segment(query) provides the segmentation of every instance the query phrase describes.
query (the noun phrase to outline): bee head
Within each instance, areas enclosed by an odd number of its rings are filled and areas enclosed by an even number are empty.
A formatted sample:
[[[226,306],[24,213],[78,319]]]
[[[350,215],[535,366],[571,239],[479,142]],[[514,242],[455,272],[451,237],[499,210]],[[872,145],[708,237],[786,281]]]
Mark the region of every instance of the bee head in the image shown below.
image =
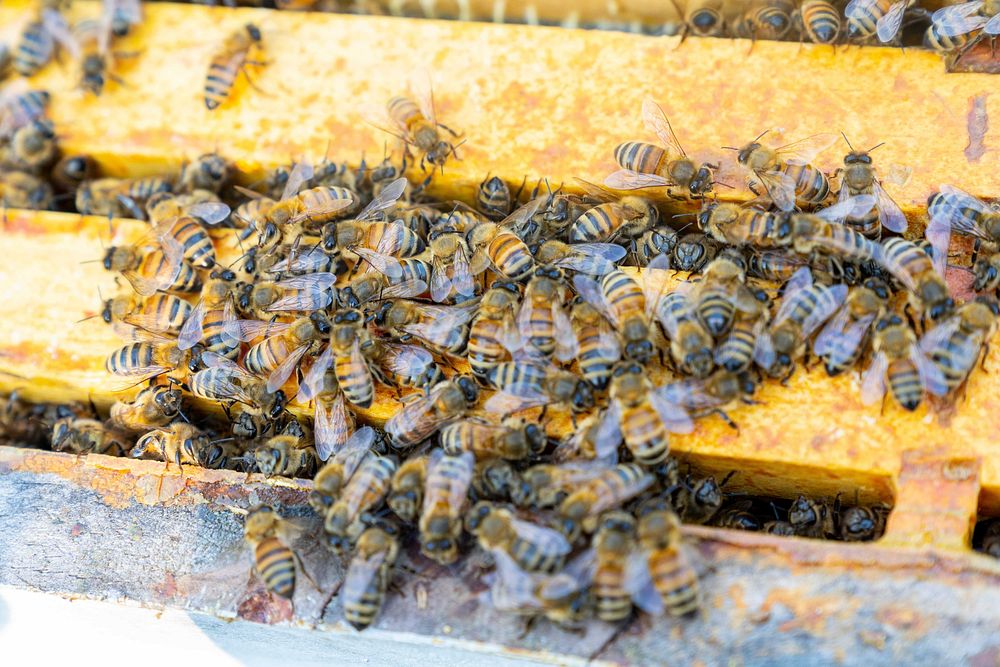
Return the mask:
[[[651,341],[647,339],[631,341],[626,344],[625,351],[625,358],[643,362],[647,361],[653,355],[653,345]]]
[[[260,42],[262,39],[262,35],[260,29],[255,25],[251,23],[247,23],[245,27],[247,33],[251,39],[255,42]]]
[[[474,405],[478,400],[479,396],[479,388],[473,377],[465,375],[456,378],[456,383],[461,391],[466,404],[470,407]]]

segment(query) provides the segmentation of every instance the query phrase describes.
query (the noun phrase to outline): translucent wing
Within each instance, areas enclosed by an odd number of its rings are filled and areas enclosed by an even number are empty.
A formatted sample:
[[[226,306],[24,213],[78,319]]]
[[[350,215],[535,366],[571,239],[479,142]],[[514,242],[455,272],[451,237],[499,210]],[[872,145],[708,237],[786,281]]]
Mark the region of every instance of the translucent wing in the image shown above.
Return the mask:
[[[496,565],[496,578],[490,591],[490,599],[496,609],[503,611],[515,611],[519,609],[539,607],[539,602],[535,595],[535,585],[530,574],[522,570],[512,558],[503,549],[495,548],[490,550]]]
[[[315,361],[300,383],[299,391],[296,400],[301,403],[305,403],[312,399],[322,390],[324,377],[326,373],[333,361],[334,354],[331,346],[327,345],[323,351]]]
[[[224,222],[229,215],[231,210],[229,206],[222,202],[201,202],[187,207],[185,212],[189,215],[198,219],[209,225],[212,225]]]
[[[1000,35],[1000,12],[989,19],[989,20],[983,27],[983,33],[990,35]]]
[[[229,340],[241,342],[248,342],[263,336],[275,336],[285,332],[291,327],[290,323],[253,320],[231,320],[224,325],[224,331]]]
[[[922,384],[926,391],[935,396],[945,396],[949,391],[949,387],[945,377],[941,369],[930,359],[925,356],[916,345],[912,345],[909,351],[909,358],[916,368]],[[975,361],[975,357],[973,357],[969,366]]]
[[[447,269],[442,258],[434,257],[432,260],[432,271],[430,281],[430,293],[432,300],[438,303],[446,301],[452,292],[452,281],[447,272]]]
[[[402,330],[444,345],[451,331],[468,323],[476,311],[476,304],[465,305],[460,306],[444,306],[422,305],[421,310],[425,321],[417,324],[407,325]]]
[[[378,551],[366,558],[357,551],[352,558],[339,595],[346,601],[360,601],[365,595],[385,561],[386,551]]]
[[[140,23],[142,19],[142,10],[140,0],[105,0],[105,5],[106,11],[110,6],[117,16],[125,18],[130,24],[134,25]]]
[[[906,9],[909,4],[907,0],[900,0],[892,5],[886,13],[881,16],[877,22],[876,29],[877,36],[882,43],[887,43],[892,41],[898,33],[902,24],[904,14]]]
[[[245,375],[245,371],[238,366],[234,361],[217,353],[205,350],[201,355],[201,362],[209,369],[224,369],[237,374]]]
[[[768,369],[772,367],[776,358],[776,354],[773,344],[773,340],[768,330],[763,330],[756,340],[753,355],[754,360],[761,368]]]
[[[42,21],[46,30],[70,55],[72,59],[79,60],[83,54],[77,40],[73,35],[66,20],[59,11],[51,8],[44,8],[42,11]]]
[[[932,259],[936,271],[943,276],[946,265],[951,234],[951,219],[947,212],[943,214],[939,213],[932,215],[925,229],[925,236],[932,249]],[[908,289],[912,289],[913,280],[906,271],[890,271],[895,275],[899,272],[901,280]]]
[[[593,279],[588,276],[580,275],[575,275],[573,281],[578,295],[585,301],[596,309],[611,323],[619,324],[615,312],[608,305],[604,297],[603,291],[598,283]],[[522,312],[529,309],[522,307]]]
[[[448,507],[458,508],[462,507],[466,500],[469,485],[473,475],[475,464],[475,455],[469,451],[465,451],[457,455],[447,455],[440,449],[436,449],[431,452],[428,464],[427,479],[431,480],[436,474],[436,469],[447,456],[453,465],[449,468],[453,475],[448,477],[448,483],[446,497]],[[425,514],[429,509],[433,501],[432,494],[427,493],[424,497],[423,509]]]
[[[655,134],[665,147],[671,147],[682,156],[687,156],[676,136],[668,119],[658,104],[653,99],[646,97],[643,102],[642,109],[642,116],[646,129]]]
[[[578,186],[585,192],[587,197],[602,202],[610,202],[618,199],[616,194],[600,186],[580,178],[574,178]]]
[[[930,356],[951,338],[954,333],[959,329],[961,323],[959,318],[955,317],[951,317],[927,330],[921,338],[919,343],[921,351]]]
[[[795,209],[796,193],[795,182],[787,173],[780,171],[772,171],[770,172],[757,172],[756,175],[760,180],[768,196],[781,211],[791,211]]]
[[[643,551],[635,550],[630,553],[626,562],[624,588],[629,594],[636,606],[648,613],[655,616],[663,615],[665,610],[661,597],[656,590],[649,570],[647,556]]]
[[[390,255],[384,254],[362,247],[357,247],[352,250],[377,271],[392,280],[397,280],[401,277],[403,272],[402,267],[398,259]]]
[[[311,344],[307,343],[293,350],[269,375],[266,386],[268,392],[274,393],[285,384],[297,367],[302,357],[308,350]]]
[[[869,366],[862,375],[861,386],[861,394],[862,402],[867,405],[874,403],[882,399],[886,392],[886,386],[885,377],[888,367],[888,357],[883,353],[876,353],[873,358]]]
[[[819,133],[779,147],[775,151],[779,158],[790,164],[801,165],[810,164],[822,152],[834,144],[840,136],[833,133]]]
[[[617,401],[611,401],[608,407],[604,412],[594,432],[593,441],[595,452],[595,458],[602,459],[616,453],[623,438],[620,427],[621,412]]]
[[[495,393],[489,398],[484,406],[487,412],[495,414],[506,415],[534,407],[545,405],[550,402],[550,398],[535,387],[526,384],[522,386],[513,385]]]
[[[953,37],[967,34],[984,27],[988,25],[988,21],[985,17],[976,15],[958,17],[946,22],[935,22],[935,31],[942,36]],[[950,7],[949,9],[953,9],[956,7]]]
[[[404,192],[408,182],[404,176],[395,180],[381,190],[378,196],[372,199],[370,203],[357,215],[357,220],[363,221],[375,216],[392,207]]]
[[[876,197],[876,206],[882,226],[891,231],[901,234],[907,230],[907,221],[903,213],[898,205],[884,189],[881,185],[877,179],[872,186]]]
[[[860,195],[842,199],[836,204],[816,212],[817,217],[819,217],[830,222],[840,223],[848,217],[861,217],[871,210],[876,203],[876,198],[871,195]]]
[[[414,77],[410,84],[410,89],[415,98],[416,103],[427,120],[433,125],[437,125],[436,116],[436,110],[433,95],[433,85],[429,72],[425,71]]]
[[[502,227],[515,229],[518,228],[527,222],[532,218],[543,203],[543,198],[536,198],[519,207],[509,215],[497,224]]]
[[[267,307],[266,311],[311,311],[324,309],[333,302],[333,295],[327,288],[313,287],[292,291],[286,294]]]
[[[402,344],[386,344],[386,353],[383,357],[382,365],[393,373],[409,377],[423,376],[435,363],[433,355],[425,349],[419,346]]]
[[[530,543],[546,556],[556,556],[568,554],[572,550],[572,546],[562,534],[552,529],[511,517],[510,522],[515,531],[521,538]]]
[[[332,455],[341,451],[349,442],[347,438],[352,421],[346,405],[344,395],[340,391],[329,405],[323,400],[317,400],[314,407],[314,438],[317,455],[321,460],[326,461]],[[358,456],[355,465],[359,465],[363,457]]]
[[[974,0],[969,2],[963,2],[953,5],[944,7],[937,10],[931,15],[931,21],[936,24],[948,23],[952,21],[976,14],[985,3],[981,0]],[[940,33],[949,36],[954,36],[953,34],[945,33]]]
[[[659,302],[667,290],[670,283],[663,272],[669,270],[669,256],[661,253],[653,258],[647,265],[640,281],[644,297],[646,315],[650,316],[657,311]]]
[[[803,321],[802,326],[803,335],[808,337],[828,318],[840,307],[847,295],[848,287],[842,283],[824,288],[827,297],[823,298]]]
[[[784,296],[786,297],[795,292],[810,287],[813,283],[811,271],[808,266],[803,266],[797,270],[787,282],[784,287]]]
[[[591,275],[603,275],[616,268],[616,262],[624,257],[626,253],[625,248],[617,244],[601,243],[589,243],[587,244],[571,244],[572,251],[563,257],[553,262],[554,266]]]
[[[667,400],[664,396],[656,392],[651,392],[649,395],[650,401],[664,423],[668,431],[675,433],[691,433],[694,429],[694,423],[686,409],[680,405]]]
[[[340,198],[329,201],[324,205],[305,209],[300,213],[289,218],[288,224],[297,224],[326,216],[335,214],[353,205],[354,201],[353,197],[349,198]]]
[[[552,313],[554,325],[554,338],[556,345],[554,354],[557,359],[563,362],[569,362],[576,356],[578,348],[578,341],[570,319],[560,304],[554,302],[552,305]]]
[[[620,169],[607,176],[604,181],[605,186],[618,190],[631,190],[658,187],[663,187],[673,185],[670,180],[655,174],[646,174],[624,169]]]
[[[462,246],[458,246],[452,262],[452,284],[458,294],[466,297],[475,295],[475,285],[469,264],[469,260],[465,251]]]
[[[192,310],[182,326],[178,336],[178,348],[182,350],[190,349],[201,341],[203,334],[203,325],[206,309],[203,301],[199,300]]]
[[[841,307],[835,315],[831,318],[820,332],[814,341],[813,346],[813,353],[819,356],[824,356],[834,348],[836,339],[842,337],[851,320],[851,315],[849,310],[845,307]]]
[[[306,183],[312,179],[314,172],[312,165],[306,162],[301,162],[295,164],[289,174],[280,199],[285,200],[295,196]]]

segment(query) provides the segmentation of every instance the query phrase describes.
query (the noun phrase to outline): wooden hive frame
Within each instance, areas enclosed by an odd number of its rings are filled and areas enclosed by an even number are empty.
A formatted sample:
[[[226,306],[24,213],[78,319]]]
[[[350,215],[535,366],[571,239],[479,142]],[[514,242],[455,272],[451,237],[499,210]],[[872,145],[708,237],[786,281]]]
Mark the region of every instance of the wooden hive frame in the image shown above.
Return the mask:
[[[433,72],[439,117],[465,134],[462,157],[433,182],[435,195],[467,199],[487,171],[510,181],[579,177],[598,182],[612,169],[611,150],[620,140],[645,137],[637,111],[646,94],[660,99],[692,154],[722,158],[721,180],[743,183],[731,157],[716,147],[738,144],[775,125],[788,140],[836,128],[862,146],[884,141],[877,164],[904,165],[913,171],[906,185],[892,191],[919,234],[926,197],[939,183],[954,183],[981,197],[1000,194],[994,155],[968,156],[970,104],[981,99],[988,115],[999,111],[994,80],[985,75],[947,75],[937,55],[914,50],[817,47],[733,40],[679,40],[612,33],[156,4],[146,7],[146,22],[121,47],[142,49],[120,72],[127,83],[93,99],[74,92],[73,66],[49,66],[31,84],[57,91],[50,111],[66,151],[91,153],[109,175],[135,176],[170,172],[201,153],[216,150],[235,161],[244,183],[259,178],[266,169],[299,157],[340,160],[382,156],[385,136],[365,122],[364,108],[378,108],[422,67]],[[706,472],[737,470],[734,489],[783,497],[857,490],[862,500],[894,503],[885,537],[877,544],[843,545],[688,528],[715,571],[706,583],[710,602],[704,618],[670,627],[689,647],[668,646],[678,658],[728,655],[704,635],[738,647],[777,637],[782,649],[879,656],[889,637],[908,636],[912,641],[893,655],[954,656],[956,649],[931,633],[957,623],[970,630],[996,629],[1000,616],[986,593],[966,607],[968,592],[996,584],[1000,566],[969,549],[975,516],[1000,511],[1000,413],[995,409],[997,353],[994,346],[951,422],[943,426],[930,415],[861,405],[855,375],[830,380],[817,371],[797,373],[785,388],[768,383],[757,396],[763,405],[732,410],[739,434],[715,418],[701,420],[695,433],[672,441],[672,450]],[[110,521],[106,540],[125,543],[120,515],[157,530],[151,511],[163,511],[170,525],[223,531],[219,543],[238,541],[235,518],[216,503],[272,500],[293,508],[302,504],[309,482],[263,480],[225,472],[163,470],[162,464],[1,448],[0,485],[15,491],[48,484],[51,498],[27,492],[3,496],[4,510],[24,516],[0,541],[11,555],[0,563],[0,581],[100,596],[123,587],[140,602],[212,609],[219,603],[175,584],[186,564],[173,560],[143,577],[105,572],[83,562],[73,564],[77,589],[26,560],[16,541],[33,530],[51,537],[53,555],[76,539],[63,525],[68,520]],[[31,400],[93,399],[104,406],[113,399],[103,359],[118,342],[100,321],[77,322],[97,309],[96,287],[113,291],[111,276],[92,263],[108,240],[108,221],[56,213],[7,210],[0,238],[0,284],[14,287],[0,304],[0,390],[21,389]],[[445,607],[432,620],[411,596],[389,604],[380,627],[438,635],[448,623],[463,638],[576,655],[652,659],[666,651],[663,634],[645,630],[623,634],[605,647],[606,627],[589,628],[583,641],[549,628],[516,640],[517,631],[459,593],[469,587],[462,571],[431,568],[426,583],[431,601]],[[213,115],[200,103],[204,70],[215,43],[248,20],[263,28],[270,61],[255,83]],[[0,7],[0,38],[8,38],[23,18],[23,2]],[[850,590],[877,611],[851,621],[839,597]],[[392,397],[383,396],[362,418],[380,424],[394,408]],[[143,226],[126,220],[112,222],[121,239],[140,235]],[[831,148],[818,163],[831,172],[844,151]],[[242,616],[274,620],[274,615],[242,605]],[[783,625],[770,623],[776,604],[792,616]],[[44,512],[62,503],[72,497],[79,512]],[[97,15],[98,3],[78,2],[74,13]],[[814,610],[827,609],[834,622],[819,628]],[[124,550],[157,549],[149,535]],[[296,605],[295,619],[312,624],[307,604]],[[933,590],[942,591],[939,605],[920,605]],[[1000,142],[996,129],[980,138],[988,148]],[[750,195],[738,186],[725,196],[739,202]],[[968,655],[991,647],[986,640],[962,650]],[[337,618],[335,604],[324,621]]]

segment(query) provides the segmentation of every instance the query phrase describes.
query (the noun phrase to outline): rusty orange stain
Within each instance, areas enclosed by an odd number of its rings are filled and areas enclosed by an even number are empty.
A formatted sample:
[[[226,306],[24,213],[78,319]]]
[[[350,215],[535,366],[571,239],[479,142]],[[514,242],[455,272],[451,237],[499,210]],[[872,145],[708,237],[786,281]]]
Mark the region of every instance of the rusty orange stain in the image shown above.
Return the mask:
[[[887,604],[876,612],[875,616],[878,621],[908,635],[911,640],[919,638],[926,634],[932,625],[931,621],[910,607],[894,604]]]

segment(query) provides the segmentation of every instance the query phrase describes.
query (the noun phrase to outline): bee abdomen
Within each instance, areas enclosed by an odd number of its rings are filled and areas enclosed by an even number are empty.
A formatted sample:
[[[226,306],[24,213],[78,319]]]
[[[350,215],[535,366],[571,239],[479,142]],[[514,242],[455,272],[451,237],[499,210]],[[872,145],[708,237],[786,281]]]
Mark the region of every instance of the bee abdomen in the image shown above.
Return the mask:
[[[893,361],[887,373],[890,387],[895,398],[904,409],[912,411],[918,407],[923,397],[923,386],[918,372],[910,361]]]
[[[494,265],[500,273],[513,280],[518,281],[527,276],[534,269],[534,259],[526,244],[514,234],[508,233],[500,233],[490,243],[488,249],[489,256],[493,259]]]
[[[834,44],[841,30],[841,21],[839,13],[835,7],[825,0],[809,0],[803,3],[800,11],[804,27],[811,41],[820,44]]]
[[[294,592],[295,582],[295,560],[292,551],[275,537],[263,539],[257,546],[255,552],[257,570],[267,589],[275,594],[290,600]]]
[[[735,312],[735,306],[725,291],[720,289],[711,289],[703,293],[698,305],[698,314],[703,324],[714,337],[719,337],[730,329]]]
[[[594,594],[597,601],[597,615],[600,620],[608,622],[616,622],[625,619],[631,612],[631,599],[624,587],[624,573],[620,567],[599,567],[595,574],[594,587]]]
[[[622,431],[626,445],[638,463],[651,466],[662,462],[668,456],[668,437],[664,424],[656,411],[648,405],[623,410],[621,418]]]
[[[697,611],[699,594],[697,576],[694,571],[679,562],[675,554],[665,554],[660,557],[650,559],[651,571],[655,587],[659,591],[664,605],[673,616],[682,616]]]
[[[230,58],[216,58],[210,64],[204,88],[204,98],[206,106],[210,111],[219,107],[228,97],[233,86],[239,67],[242,63],[242,59],[237,60]]]
[[[371,407],[374,395],[374,385],[370,370],[364,364],[354,364],[349,356],[339,356],[335,361],[335,375],[346,398],[354,405],[364,408]]]
[[[645,174],[659,174],[662,167],[668,157],[667,152],[661,147],[651,144],[640,142],[625,142],[617,146],[614,151],[615,161],[624,169]]]
[[[384,599],[385,587],[385,577],[380,572],[375,574],[367,589],[357,600],[345,601],[344,606],[344,614],[345,620],[358,630],[363,630],[372,624],[380,609]]]
[[[570,243],[583,243],[605,241],[611,237],[620,223],[616,223],[615,219],[610,212],[609,204],[601,204],[585,212],[572,224],[569,235]]]

